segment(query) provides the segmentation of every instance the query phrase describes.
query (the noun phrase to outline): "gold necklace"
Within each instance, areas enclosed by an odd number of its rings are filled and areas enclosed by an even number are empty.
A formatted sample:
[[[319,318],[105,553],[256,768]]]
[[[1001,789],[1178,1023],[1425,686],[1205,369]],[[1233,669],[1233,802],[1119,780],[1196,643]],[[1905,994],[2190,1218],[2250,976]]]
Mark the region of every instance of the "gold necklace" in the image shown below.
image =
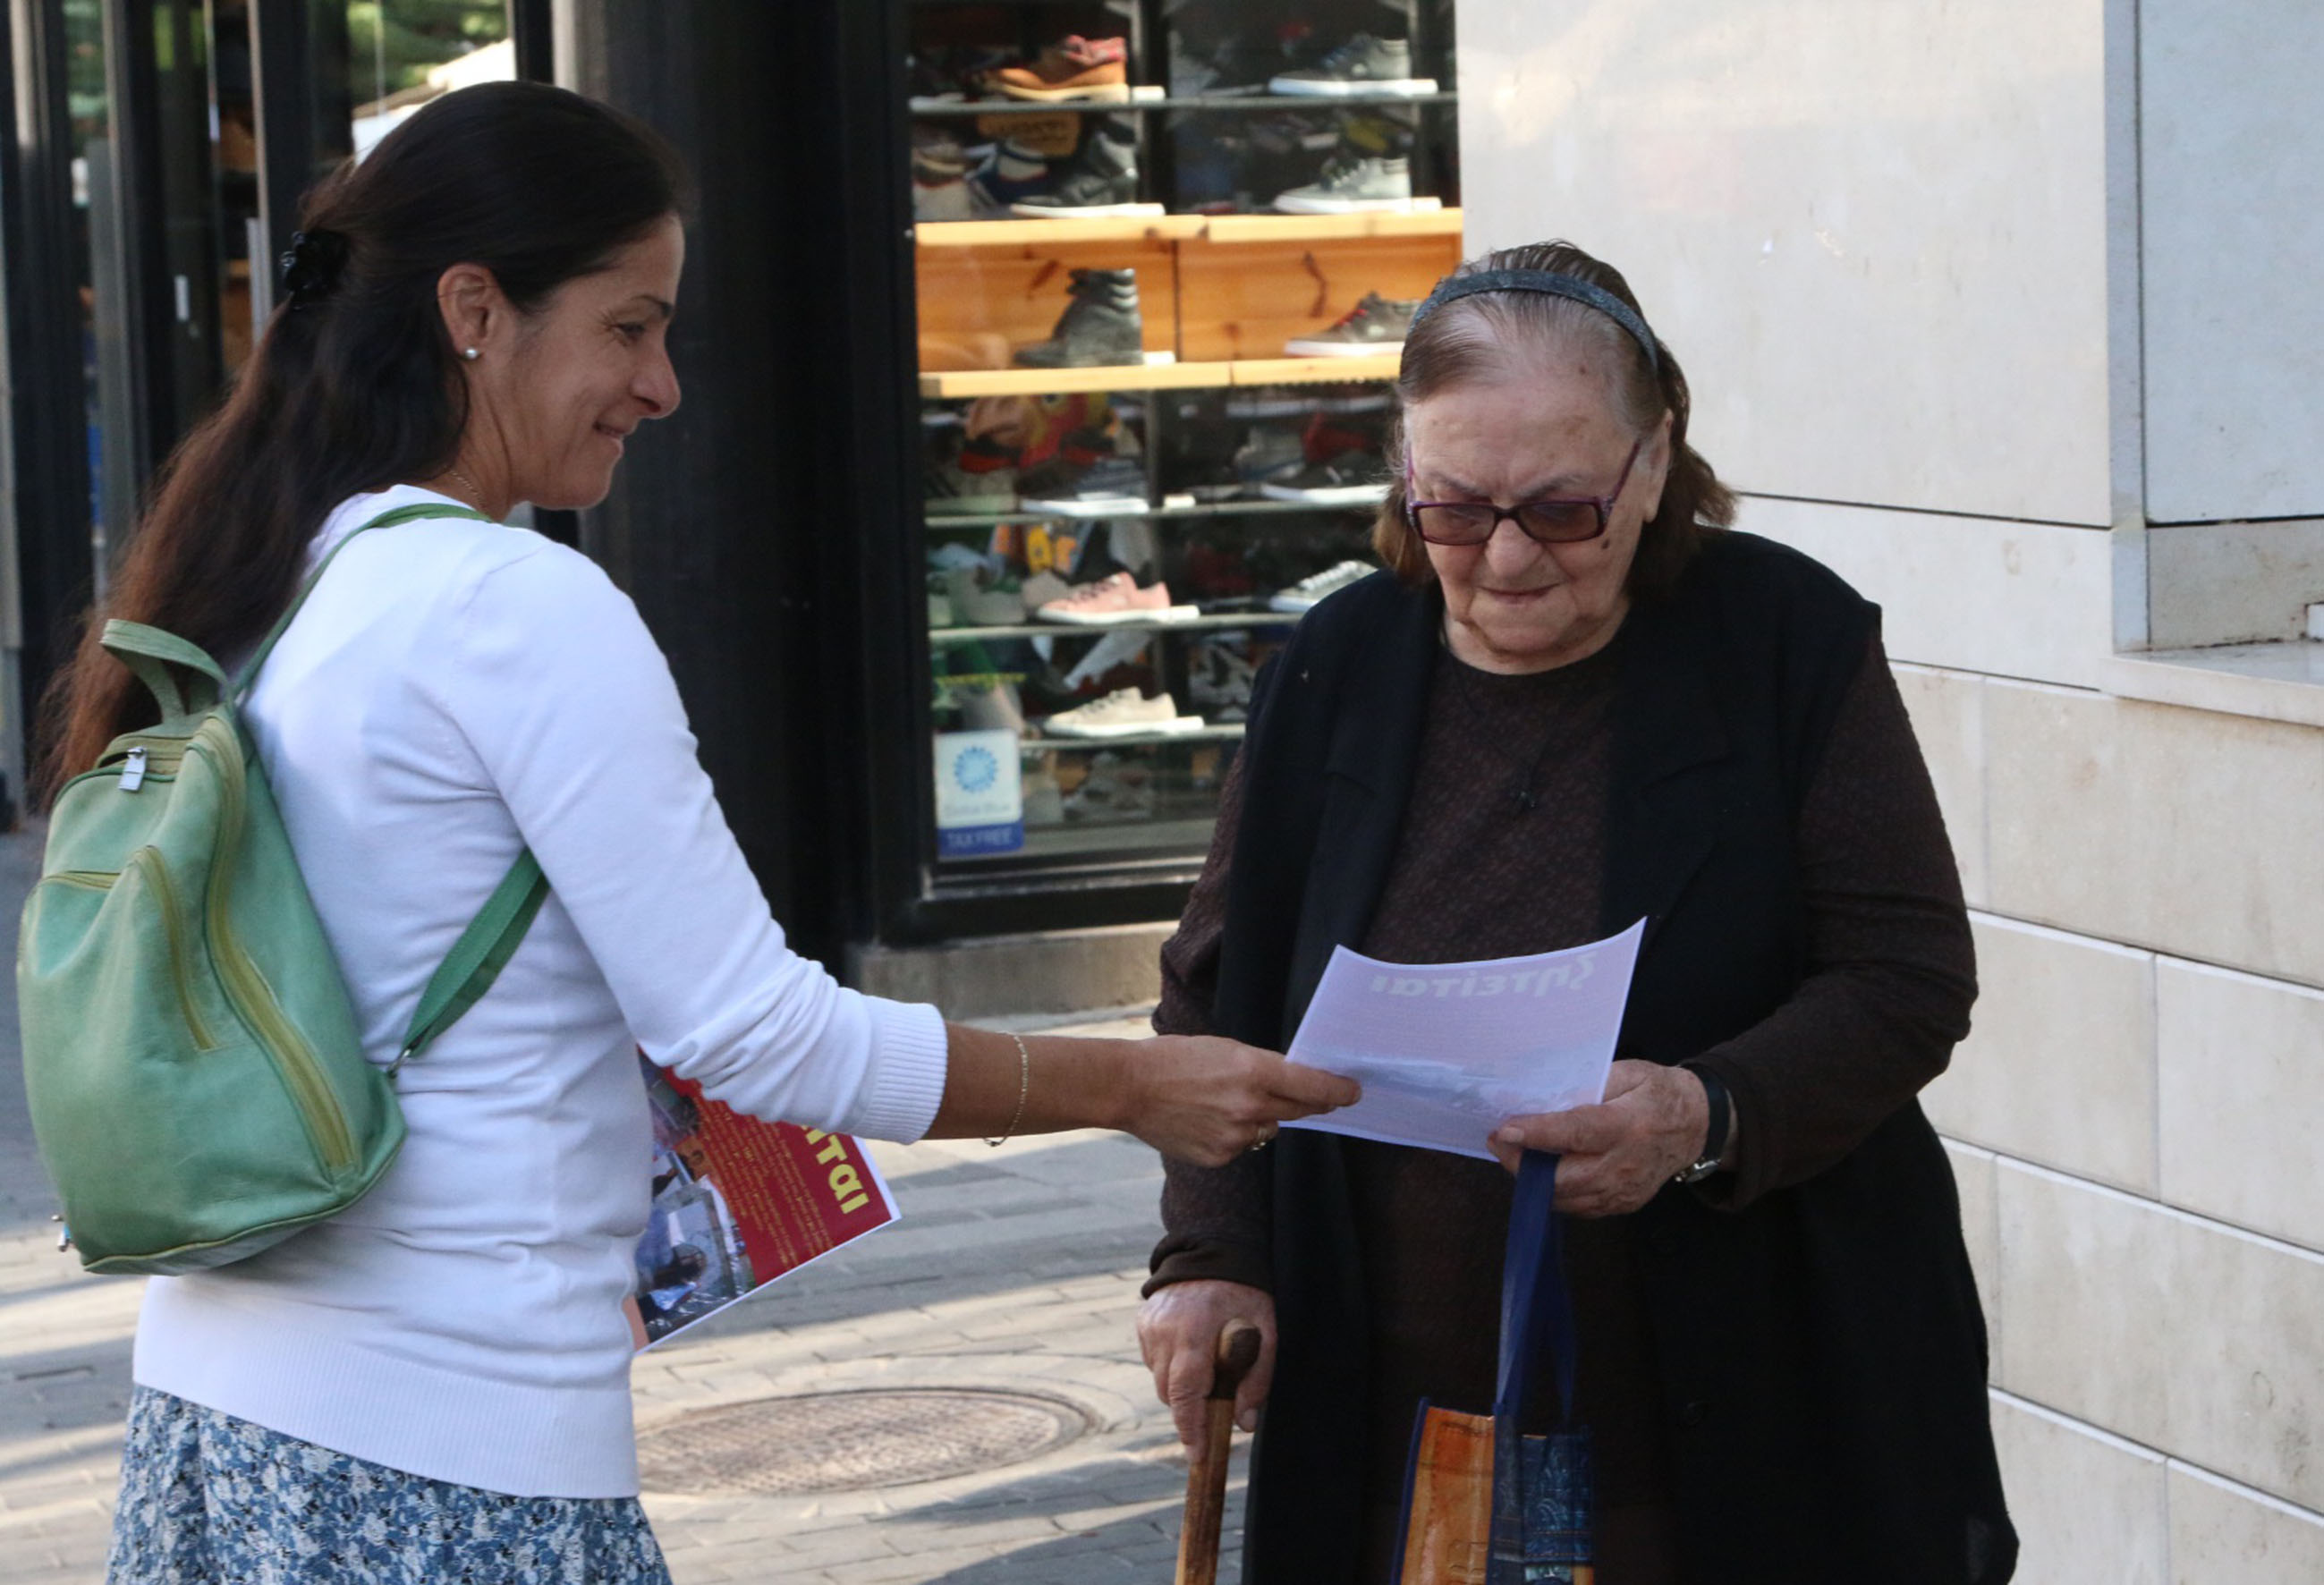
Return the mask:
[[[475,499],[469,503],[483,511],[484,492],[466,475],[455,467],[447,467],[446,472],[449,476],[467,488]]]

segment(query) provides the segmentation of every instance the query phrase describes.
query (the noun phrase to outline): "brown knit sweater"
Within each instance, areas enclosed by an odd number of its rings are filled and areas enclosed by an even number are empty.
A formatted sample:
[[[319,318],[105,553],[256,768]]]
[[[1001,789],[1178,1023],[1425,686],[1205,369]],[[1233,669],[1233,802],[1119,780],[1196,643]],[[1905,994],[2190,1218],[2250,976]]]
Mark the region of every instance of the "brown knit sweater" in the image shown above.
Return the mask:
[[[1809,976],[1784,1008],[1701,1059],[1729,1083],[1741,1139],[1738,1168],[1702,1191],[1735,1206],[1826,1167],[1944,1066],[1974,991],[1972,955],[1956,870],[1930,783],[1894,681],[1876,640],[1841,711],[1798,822],[1798,860],[1808,922]],[[1444,656],[1436,671],[1410,803],[1389,876],[1360,951],[1386,961],[1425,963],[1531,954],[1582,944],[1599,934],[1605,821],[1620,643],[1578,664],[1526,677],[1483,673]],[[1345,1144],[1365,1272],[1372,1359],[1364,1580],[1388,1578],[1406,1454],[1419,1399],[1483,1412],[1493,1396],[1501,1260],[1512,1184],[1498,1166],[1439,1153],[1353,1140]],[[1576,1410],[1598,1439],[1602,1585],[1645,1585],[1674,1577],[1670,1470],[1654,1350],[1631,1261],[1628,1218],[1568,1221],[1567,1264],[1575,1296],[1582,1363]],[[1263,1153],[1219,1170],[1169,1164],[1153,1286],[1207,1276],[1269,1287],[1269,1166]],[[1240,774],[1230,773],[1208,865],[1163,956],[1164,988],[1154,1027],[1167,1034],[1207,1031],[1240,798]]]

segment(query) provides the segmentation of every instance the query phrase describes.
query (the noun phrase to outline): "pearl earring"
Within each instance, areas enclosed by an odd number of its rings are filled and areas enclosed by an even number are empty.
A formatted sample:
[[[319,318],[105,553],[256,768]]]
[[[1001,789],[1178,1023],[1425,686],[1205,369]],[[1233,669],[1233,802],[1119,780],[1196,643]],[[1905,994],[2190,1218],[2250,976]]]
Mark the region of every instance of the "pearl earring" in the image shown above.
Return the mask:
[[[471,362],[476,361],[481,355],[480,349],[474,346],[469,346],[463,349],[461,355],[466,360]]]

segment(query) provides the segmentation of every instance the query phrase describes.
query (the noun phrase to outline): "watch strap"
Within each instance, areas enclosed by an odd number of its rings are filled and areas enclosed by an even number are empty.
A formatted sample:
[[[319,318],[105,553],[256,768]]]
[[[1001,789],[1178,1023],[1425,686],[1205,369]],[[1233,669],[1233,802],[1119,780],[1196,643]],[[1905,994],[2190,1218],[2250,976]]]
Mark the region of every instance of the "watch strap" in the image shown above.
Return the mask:
[[[1711,1070],[1692,1064],[1683,1064],[1702,1083],[1705,1092],[1709,1119],[1703,1149],[1700,1157],[1679,1174],[1674,1181],[1683,1184],[1699,1183],[1718,1172],[1732,1128],[1732,1099],[1725,1083]]]

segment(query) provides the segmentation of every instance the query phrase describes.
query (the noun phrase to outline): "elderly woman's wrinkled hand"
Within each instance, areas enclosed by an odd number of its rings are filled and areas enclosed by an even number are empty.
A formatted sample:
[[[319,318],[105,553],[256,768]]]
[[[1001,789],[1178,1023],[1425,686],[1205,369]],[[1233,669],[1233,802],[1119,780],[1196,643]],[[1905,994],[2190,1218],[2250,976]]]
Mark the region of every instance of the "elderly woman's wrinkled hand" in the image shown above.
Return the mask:
[[[1636,1212],[1701,1155],[1709,1124],[1709,1102],[1701,1081],[1686,1069],[1625,1059],[1613,1063],[1603,1103],[1555,1113],[1512,1117],[1489,1141],[1498,1157],[1514,1173],[1527,1148],[1558,1154],[1555,1203],[1560,1212],[1590,1218]]]

